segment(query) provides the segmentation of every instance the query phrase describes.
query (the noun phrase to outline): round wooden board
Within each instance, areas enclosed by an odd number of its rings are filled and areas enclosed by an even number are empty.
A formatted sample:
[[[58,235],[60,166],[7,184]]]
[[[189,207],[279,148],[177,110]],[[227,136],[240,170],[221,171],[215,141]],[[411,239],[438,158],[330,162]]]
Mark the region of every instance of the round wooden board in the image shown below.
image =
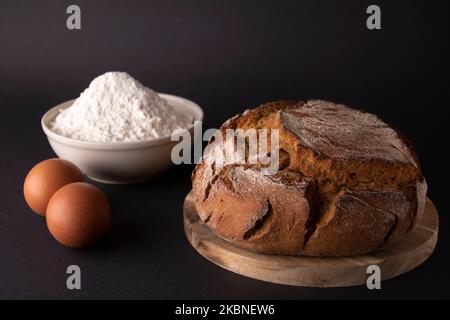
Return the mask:
[[[367,278],[367,266],[372,265],[379,265],[381,272],[381,279],[386,280],[410,271],[424,262],[432,253],[436,245],[438,234],[438,213],[432,202],[427,198],[425,212],[422,220],[412,233],[399,243],[387,249],[372,254],[352,257],[332,258],[273,255],[256,253],[237,247],[215,235],[201,220],[196,211],[191,191],[187,196],[184,203],[184,226],[187,237],[192,246],[204,257],[210,261],[226,269],[248,277],[275,283],[298,286],[315,287],[340,287],[366,284]]]

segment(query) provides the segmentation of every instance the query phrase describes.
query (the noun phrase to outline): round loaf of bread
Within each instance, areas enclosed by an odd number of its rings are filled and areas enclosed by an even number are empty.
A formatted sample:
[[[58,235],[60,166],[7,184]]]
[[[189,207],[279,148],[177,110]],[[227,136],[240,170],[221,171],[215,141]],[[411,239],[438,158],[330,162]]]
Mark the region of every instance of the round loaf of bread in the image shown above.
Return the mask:
[[[229,129],[233,129],[236,136],[243,135],[245,151],[238,161],[232,162],[223,161],[223,154],[237,152],[238,148],[229,148],[236,143],[227,139],[211,139],[204,152],[202,162],[196,166],[192,176],[193,190],[197,210],[202,221],[218,236],[238,246],[261,253],[318,256],[347,256],[365,254],[388,247],[399,241],[414,228],[423,213],[427,187],[421,172],[417,157],[412,147],[402,135],[374,115],[327,101],[312,100],[307,102],[289,101],[279,101],[265,104],[236,116],[224,123],[219,131],[224,138]],[[268,133],[269,152],[265,156],[278,155],[277,172],[264,171],[268,164],[262,161],[251,161],[251,141],[246,134],[249,129],[267,129],[269,133],[277,129],[279,141],[276,145]]]

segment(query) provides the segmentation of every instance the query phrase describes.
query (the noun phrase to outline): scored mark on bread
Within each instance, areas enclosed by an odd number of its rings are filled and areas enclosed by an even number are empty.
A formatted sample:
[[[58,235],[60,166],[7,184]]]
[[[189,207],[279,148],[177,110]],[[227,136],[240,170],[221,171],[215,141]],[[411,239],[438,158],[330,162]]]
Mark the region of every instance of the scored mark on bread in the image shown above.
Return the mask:
[[[203,199],[203,201],[207,200],[209,196],[211,189],[218,179],[219,178],[219,174],[215,174],[215,163],[213,163],[212,166],[213,169],[212,170],[213,173],[212,174],[213,177],[212,178],[208,183],[205,189],[205,193]]]
[[[390,212],[392,216],[394,219],[394,221],[390,228],[386,234],[381,244],[380,244],[378,248],[382,248],[384,245],[388,243],[392,235],[395,231],[399,221],[398,215],[394,213]]]
[[[244,233],[243,238],[244,240],[248,240],[254,238],[255,238],[265,233],[265,231],[268,231],[273,220],[273,209],[272,205],[269,200],[267,200],[267,204],[265,212],[262,216],[255,220],[252,226]]]

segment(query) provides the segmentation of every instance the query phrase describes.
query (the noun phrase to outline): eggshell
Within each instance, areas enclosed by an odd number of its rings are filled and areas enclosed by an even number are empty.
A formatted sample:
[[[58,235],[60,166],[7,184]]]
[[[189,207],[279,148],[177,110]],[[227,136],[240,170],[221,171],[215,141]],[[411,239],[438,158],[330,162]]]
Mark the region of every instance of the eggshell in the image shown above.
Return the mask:
[[[111,218],[111,210],[108,200],[102,191],[89,183],[77,182],[65,186],[58,190],[49,201],[46,213],[46,219],[48,228],[53,237],[63,245],[76,248],[88,246],[99,240],[105,234],[109,227]]]
[[[44,160],[33,167],[27,175],[25,179],[23,189],[25,201],[33,211],[42,216],[45,216],[47,205],[50,199],[57,190],[70,183],[84,181],[82,173],[79,168],[70,162],[62,159],[54,158],[52,159]]]

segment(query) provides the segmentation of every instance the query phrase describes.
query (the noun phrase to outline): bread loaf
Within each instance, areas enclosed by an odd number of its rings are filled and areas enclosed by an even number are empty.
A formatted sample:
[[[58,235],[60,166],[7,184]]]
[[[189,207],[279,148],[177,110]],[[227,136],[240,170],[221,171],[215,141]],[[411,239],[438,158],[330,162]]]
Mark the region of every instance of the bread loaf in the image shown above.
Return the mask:
[[[348,256],[368,253],[385,248],[397,242],[413,229],[423,213],[427,187],[421,172],[417,157],[412,147],[401,134],[374,115],[327,101],[313,100],[305,103],[296,101],[279,101],[265,104],[236,116],[224,123],[220,129],[223,134],[227,129],[279,129],[279,171],[272,175],[261,174],[262,163],[250,163],[247,158],[243,163],[216,164],[217,151],[225,147],[212,140],[205,151],[202,162],[196,166],[192,178],[196,207],[201,219],[220,237],[238,246],[262,253],[319,256]]]

